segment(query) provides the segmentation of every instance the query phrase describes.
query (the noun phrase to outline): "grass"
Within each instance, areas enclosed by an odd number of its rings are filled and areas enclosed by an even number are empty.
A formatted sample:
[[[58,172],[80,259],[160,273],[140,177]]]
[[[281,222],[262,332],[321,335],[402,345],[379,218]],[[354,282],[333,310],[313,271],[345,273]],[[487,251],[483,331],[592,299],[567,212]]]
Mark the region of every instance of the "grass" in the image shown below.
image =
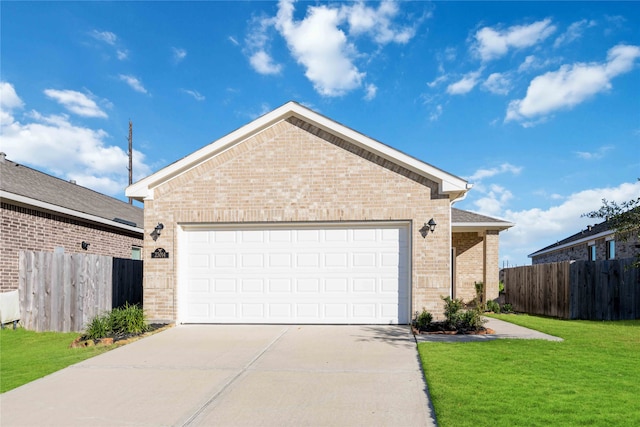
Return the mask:
[[[443,343],[425,342],[419,344],[419,351],[437,418],[440,427],[489,426],[640,426],[640,320],[612,322],[580,321],[567,321],[529,316],[493,315],[493,317],[564,338],[565,342],[553,342],[537,340],[502,340],[461,343]]]
[[[109,347],[102,346],[98,347],[68,348],[74,339],[78,337],[79,333],[65,333],[49,332],[37,333],[20,328],[16,330],[9,328],[0,331],[0,394],[76,363],[107,351]]]

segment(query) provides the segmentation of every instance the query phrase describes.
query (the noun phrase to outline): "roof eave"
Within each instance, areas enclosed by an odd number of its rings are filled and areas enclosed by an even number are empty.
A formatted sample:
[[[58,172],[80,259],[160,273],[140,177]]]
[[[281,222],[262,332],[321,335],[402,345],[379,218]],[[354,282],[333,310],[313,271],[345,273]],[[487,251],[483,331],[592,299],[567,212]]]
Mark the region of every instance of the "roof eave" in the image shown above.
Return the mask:
[[[451,226],[453,232],[471,232],[491,230],[498,231],[504,231],[516,225],[514,223],[506,222],[474,222],[466,223],[452,222]]]
[[[118,222],[82,212],[73,210],[25,196],[12,193],[2,190],[0,190],[0,198],[13,201],[22,204],[58,213],[67,216],[79,218],[96,223],[128,231],[143,234],[145,229],[138,227],[134,227]]]

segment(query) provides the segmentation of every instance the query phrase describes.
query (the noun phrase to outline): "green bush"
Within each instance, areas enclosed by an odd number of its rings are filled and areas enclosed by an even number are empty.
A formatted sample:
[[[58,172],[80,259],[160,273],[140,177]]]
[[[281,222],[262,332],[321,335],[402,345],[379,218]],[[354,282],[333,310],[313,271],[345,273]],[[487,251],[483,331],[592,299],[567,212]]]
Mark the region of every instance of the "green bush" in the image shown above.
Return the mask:
[[[502,309],[501,309],[503,313],[511,313],[513,311],[512,306],[512,305],[508,303],[504,303],[506,304],[503,304]]]
[[[499,314],[501,310],[498,302],[491,300],[492,301],[488,301],[486,305],[487,311],[493,312]]]
[[[87,327],[84,336],[87,339],[97,339],[107,337],[111,333],[111,329],[109,319],[109,314],[104,314],[95,316],[90,322]]]
[[[482,310],[478,308],[474,309],[471,309],[461,312],[459,322],[456,329],[464,331],[475,330],[480,329],[485,321],[482,318]]]
[[[451,299],[449,296],[441,298],[445,301],[445,323],[447,328],[460,331],[479,330],[484,322],[482,318],[483,309],[481,304],[472,309],[467,310],[463,310],[464,304],[461,299]]]
[[[505,291],[504,283],[503,281],[499,281],[499,294],[503,294]]]
[[[456,328],[460,320],[461,313],[460,312],[464,305],[463,301],[460,299],[452,299],[448,296],[443,298],[445,304],[445,308],[444,312],[446,320],[447,325],[452,328]]]
[[[424,308],[421,313],[416,312],[416,317],[414,321],[414,323],[415,327],[419,330],[423,330],[427,328],[431,323],[433,319],[432,314],[425,310]]]
[[[125,306],[113,309],[111,312],[95,316],[90,322],[87,327],[84,336],[87,339],[97,339],[112,336],[120,336],[138,334],[148,331],[149,327],[147,323],[143,309],[136,305],[130,305],[126,302]]]

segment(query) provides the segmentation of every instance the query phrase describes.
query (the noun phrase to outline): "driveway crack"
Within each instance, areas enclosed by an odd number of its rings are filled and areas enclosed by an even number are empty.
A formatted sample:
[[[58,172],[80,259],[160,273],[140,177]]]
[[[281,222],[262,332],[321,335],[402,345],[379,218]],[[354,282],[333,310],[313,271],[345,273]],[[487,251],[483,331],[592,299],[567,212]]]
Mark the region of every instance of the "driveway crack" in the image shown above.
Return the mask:
[[[212,396],[199,408],[180,426],[184,427],[194,425],[198,417],[209,407],[228,389],[241,377],[274,345],[291,329],[287,327],[267,345],[250,361],[218,391]]]

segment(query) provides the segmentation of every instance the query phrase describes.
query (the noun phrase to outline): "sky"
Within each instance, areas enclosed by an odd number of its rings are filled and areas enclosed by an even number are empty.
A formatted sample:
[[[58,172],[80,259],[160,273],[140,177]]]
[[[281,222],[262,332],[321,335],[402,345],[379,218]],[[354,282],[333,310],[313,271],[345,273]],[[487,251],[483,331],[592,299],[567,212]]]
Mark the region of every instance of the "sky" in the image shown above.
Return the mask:
[[[128,123],[133,121],[134,181],[144,178],[289,101],[296,101],[350,128],[472,183],[474,188],[455,207],[514,222],[516,226],[501,234],[500,265],[507,266],[532,264],[528,255],[599,221],[581,215],[599,208],[603,200],[622,202],[640,195],[640,2],[527,2],[383,1],[324,2],[280,1],[116,2],[0,2],[0,148],[9,159],[121,199],[128,182]]]

